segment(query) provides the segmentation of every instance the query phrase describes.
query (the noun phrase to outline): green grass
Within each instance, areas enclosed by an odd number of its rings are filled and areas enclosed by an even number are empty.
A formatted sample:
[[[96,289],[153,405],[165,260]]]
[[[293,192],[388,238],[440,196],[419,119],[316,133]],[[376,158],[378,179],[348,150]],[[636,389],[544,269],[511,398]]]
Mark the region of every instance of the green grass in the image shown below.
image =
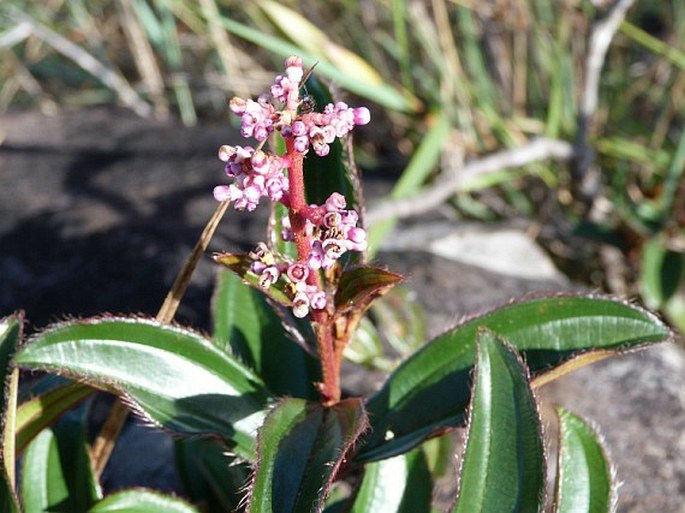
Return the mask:
[[[317,73],[373,107],[378,129],[366,130],[361,146],[368,162],[381,162],[388,157],[408,163],[394,194],[400,197],[429,184],[450,161],[452,166],[500,150],[519,147],[538,135],[575,141],[585,72],[587,43],[594,22],[603,15],[588,2],[548,2],[541,0],[517,0],[504,4],[470,0],[378,1],[333,0],[329,2],[249,0],[53,0],[48,4],[31,0],[11,0],[0,3],[0,111],[15,108],[53,109],[61,106],[119,102],[141,115],[177,117],[189,125],[204,117],[226,117],[225,100],[235,94],[254,95],[264,90],[285,55],[299,52],[310,64],[318,60]],[[630,294],[639,290],[633,278],[643,244],[658,234],[668,247],[682,248],[683,187],[685,82],[685,9],[678,0],[656,2],[637,0],[612,41],[601,76],[598,107],[588,134],[589,145],[596,151],[603,185],[593,198],[603,205],[602,216],[589,219],[575,193],[568,165],[542,161],[517,170],[504,170],[478,182],[481,187],[462,192],[451,204],[460,216],[495,220],[514,215],[548,227],[553,236],[541,239],[562,265],[576,266],[589,255],[575,251],[576,241],[567,229],[611,235],[597,241],[599,245],[619,240],[630,269],[625,288]],[[431,130],[436,111],[446,129]],[[605,285],[601,268],[595,285]]]

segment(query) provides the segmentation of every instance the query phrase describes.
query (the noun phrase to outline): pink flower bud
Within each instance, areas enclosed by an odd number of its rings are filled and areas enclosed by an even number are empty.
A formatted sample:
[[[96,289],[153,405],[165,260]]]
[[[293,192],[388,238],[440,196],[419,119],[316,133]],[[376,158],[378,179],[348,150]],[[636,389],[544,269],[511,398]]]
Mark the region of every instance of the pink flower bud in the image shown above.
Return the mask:
[[[247,101],[244,99],[236,96],[231,99],[229,103],[229,107],[232,112],[237,115],[241,115],[245,112]]]
[[[354,125],[364,125],[370,123],[370,112],[368,108],[364,107],[360,107],[353,109],[354,117]]]
[[[325,308],[327,303],[326,296],[323,291],[316,291],[309,299],[311,308],[315,310],[321,310]]]
[[[341,194],[336,192],[331,194],[325,203],[325,206],[328,211],[333,211],[337,212],[344,209],[346,206],[346,198]]]

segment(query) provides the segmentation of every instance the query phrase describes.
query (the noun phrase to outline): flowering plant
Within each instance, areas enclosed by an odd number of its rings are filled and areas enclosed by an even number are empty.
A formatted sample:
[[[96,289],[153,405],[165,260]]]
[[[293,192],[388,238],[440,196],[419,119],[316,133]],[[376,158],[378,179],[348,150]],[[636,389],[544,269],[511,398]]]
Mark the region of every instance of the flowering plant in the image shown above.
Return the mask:
[[[371,305],[401,281],[401,275],[364,262],[366,240],[358,175],[344,158],[342,141],[355,126],[370,122],[369,110],[327,100],[328,92],[306,71],[300,58],[290,57],[268,94],[255,101],[233,98],[229,108],[241,118],[241,135],[258,140],[256,146],[222,146],[218,152],[230,182],[213,190],[222,212],[230,205],[251,212],[264,196],[273,206],[268,240],[246,254],[220,253],[213,257],[222,267],[214,300],[214,334],[210,337],[169,323],[183,287],[176,284],[156,319],[108,316],[58,323],[23,342],[21,313],[4,318],[0,324],[0,369],[7,378],[2,403],[3,437],[0,491],[0,511],[141,512],[247,511],[252,512],[431,512],[434,482],[442,473],[435,454],[452,454],[444,434],[466,423],[467,437],[451,512],[541,511],[545,504],[545,448],[534,389],[574,369],[619,352],[668,339],[671,331],[648,311],[612,298],[583,295],[547,295],[521,300],[464,321],[405,358],[373,395],[363,398],[341,392],[340,377],[344,351]],[[122,420],[123,404],[154,425],[190,438],[177,441],[178,469],[186,487],[187,501],[140,488],[103,496],[98,478]],[[586,422],[560,408],[560,445],[554,511],[609,511],[615,486],[604,451]],[[85,448],[85,408],[68,411],[87,400],[96,388],[121,397],[90,451]],[[18,400],[20,369],[44,370],[70,379],[41,379],[27,399]],[[23,453],[20,480],[16,476],[15,459]],[[267,140],[280,152],[263,150]],[[305,81],[317,99],[304,94]]]

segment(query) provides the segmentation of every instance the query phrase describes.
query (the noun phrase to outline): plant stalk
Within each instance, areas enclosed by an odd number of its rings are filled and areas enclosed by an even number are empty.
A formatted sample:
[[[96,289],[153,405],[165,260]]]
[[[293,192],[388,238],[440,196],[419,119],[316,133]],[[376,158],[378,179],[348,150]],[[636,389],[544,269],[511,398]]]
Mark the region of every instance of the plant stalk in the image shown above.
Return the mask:
[[[286,149],[291,162],[288,175],[289,185],[289,216],[299,261],[306,261],[311,248],[311,235],[306,232],[306,220],[303,214],[307,207],[304,184],[303,155],[294,150],[294,141],[290,137],[286,141]],[[327,310],[311,310],[311,316],[315,324],[315,329],[317,337],[317,347],[321,363],[323,381],[318,387],[322,397],[324,405],[330,406],[340,401],[340,366],[337,362],[335,351],[335,341],[333,319]],[[313,272],[307,277],[307,282],[321,289],[320,273]]]

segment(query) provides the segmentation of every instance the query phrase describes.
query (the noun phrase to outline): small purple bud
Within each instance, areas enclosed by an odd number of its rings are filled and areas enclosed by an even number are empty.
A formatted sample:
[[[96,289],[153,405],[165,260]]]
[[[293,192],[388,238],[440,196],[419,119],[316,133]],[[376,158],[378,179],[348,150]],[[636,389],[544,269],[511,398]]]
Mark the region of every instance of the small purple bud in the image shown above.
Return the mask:
[[[304,135],[306,135],[307,131],[307,127],[306,127],[305,123],[300,120],[297,120],[293,122],[291,126],[292,134],[297,137]]]
[[[265,268],[259,276],[258,282],[261,287],[266,289],[270,287],[274,283],[279,279],[280,273],[278,269],[274,266],[270,266]]]

